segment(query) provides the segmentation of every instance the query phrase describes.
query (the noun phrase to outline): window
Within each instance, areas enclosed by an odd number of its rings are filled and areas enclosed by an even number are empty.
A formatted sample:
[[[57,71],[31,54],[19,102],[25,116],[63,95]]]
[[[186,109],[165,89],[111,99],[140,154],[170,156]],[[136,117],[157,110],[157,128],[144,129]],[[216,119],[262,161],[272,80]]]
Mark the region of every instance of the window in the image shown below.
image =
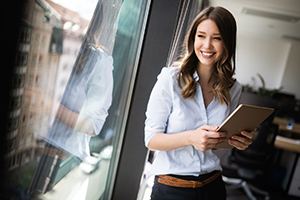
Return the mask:
[[[14,152],[15,148],[15,138],[8,140],[8,142],[6,144],[6,149],[5,150],[7,154],[12,154]]]
[[[39,35],[40,34],[36,33],[34,39],[34,43],[37,44],[38,44],[39,40]]]
[[[14,97],[10,99],[10,103],[9,106],[10,110],[14,110],[20,108],[21,104],[22,97]]]
[[[38,66],[41,66],[42,65],[43,57],[42,55],[39,55],[38,64]]]
[[[24,125],[26,122],[26,115],[23,115],[22,121]]]
[[[39,75],[36,75],[35,80],[35,81],[36,86],[39,82]]]
[[[26,137],[26,146],[25,144],[26,147],[30,145],[32,137],[32,134],[30,133],[28,133]]]
[[[19,122],[18,116],[17,118],[13,118],[8,120],[7,125],[7,131],[9,132],[15,130],[18,126],[18,120]]]
[[[8,164],[9,170],[10,170],[14,169],[19,166],[20,160],[20,154],[18,154],[14,156],[9,160],[9,166]]]
[[[20,30],[19,38],[19,42],[22,43],[28,43],[30,42],[31,34],[31,29],[29,28],[24,28]]]
[[[46,37],[44,36],[42,36],[41,43],[42,46],[46,45],[45,44]]]
[[[19,52],[16,57],[15,65],[20,66],[25,66],[27,65],[27,61],[28,53],[23,52]]]
[[[22,134],[19,142],[19,149],[22,149],[24,144],[24,134]]]
[[[31,29],[27,29],[26,35],[25,39],[26,43],[29,43],[31,39]]]
[[[32,84],[33,75],[29,75],[28,82],[29,85],[33,85]]]
[[[35,66],[36,58],[36,54],[33,54],[31,58],[31,66],[34,67]]]
[[[13,78],[12,83],[12,87],[15,88],[19,88],[24,86],[24,82],[25,76],[24,74],[17,74],[19,75],[15,75]]]
[[[22,186],[33,195],[38,195],[38,199],[72,199],[80,194],[81,199],[110,199],[120,155],[121,147],[140,55],[150,2],[145,0],[110,0],[96,1],[91,12],[95,9],[94,16],[88,21],[71,10],[58,8],[50,1],[32,1],[34,7],[28,6],[28,13],[32,13],[29,23],[32,28],[32,41],[28,52],[30,65],[26,72],[26,83],[23,94],[25,99],[20,106],[22,114],[19,119],[24,125],[18,130],[17,137],[18,151],[8,156],[13,174],[20,175],[21,169],[26,163],[35,167],[33,171],[28,172],[28,177],[32,177],[30,181],[24,182],[18,180]],[[64,22],[81,25],[71,30],[63,30]],[[60,109],[68,109],[63,119],[59,118]],[[77,179],[78,188],[70,187],[70,182],[72,183]],[[27,37],[25,31],[18,36],[24,41]],[[23,63],[21,55],[15,59],[17,63]],[[55,140],[58,135],[65,136],[64,140]],[[36,48],[39,43],[50,48]],[[77,117],[73,125],[68,123],[73,121],[74,112]],[[44,16],[48,16],[54,20],[44,20]],[[91,138],[89,134],[97,135]],[[12,123],[7,127],[14,127]],[[81,119],[84,123],[78,124]],[[20,154],[19,161],[16,157]]]
[[[32,113],[30,113],[30,117],[29,118],[30,122],[32,122],[34,114]]]
[[[30,98],[27,94],[25,98],[24,106],[27,105],[25,106],[29,105],[29,100]]]
[[[35,104],[36,100],[36,94],[32,93],[31,98],[31,104]]]

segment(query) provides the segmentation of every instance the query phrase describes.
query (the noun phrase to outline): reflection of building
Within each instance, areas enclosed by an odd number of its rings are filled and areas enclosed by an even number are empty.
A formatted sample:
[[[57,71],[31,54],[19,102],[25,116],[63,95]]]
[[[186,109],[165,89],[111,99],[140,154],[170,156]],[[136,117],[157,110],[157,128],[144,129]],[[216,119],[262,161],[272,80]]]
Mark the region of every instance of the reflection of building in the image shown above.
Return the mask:
[[[12,90],[10,98],[10,111],[6,130],[7,136],[5,160],[5,172],[8,176],[17,175],[13,179],[17,180],[18,178],[17,172],[20,167],[35,161],[39,161],[39,153],[43,148],[43,141],[39,140],[39,136],[47,133],[49,125],[50,113],[54,112],[52,104],[52,98],[59,101],[63,93],[78,51],[82,42],[84,33],[88,25],[88,21],[83,19],[76,13],[54,3],[50,1],[38,0],[24,0],[23,3],[22,23],[20,29],[18,45],[18,52],[15,58],[15,68],[12,83]],[[15,184],[12,179],[12,184]]]
[[[56,101],[60,101],[71,72],[78,51],[80,47],[83,40],[83,37],[87,29],[89,21],[86,20],[80,17],[79,14],[49,0],[45,0],[53,9],[56,12],[61,16],[61,20],[63,25],[63,32],[64,36],[63,45],[63,53],[60,58],[58,69],[57,78],[55,87],[54,98]]]
[[[23,3],[26,4],[22,17],[22,20],[20,29],[18,45],[18,52],[15,59],[15,68],[12,83],[12,90],[10,98],[10,111],[9,118],[7,126],[7,139],[5,153],[5,158],[7,162],[5,164],[5,170],[11,170],[19,166],[26,161],[31,158],[31,151],[29,147],[27,151],[23,148],[24,140],[28,145],[31,141],[31,139],[25,139],[26,135],[22,135],[18,134],[21,133],[23,116],[21,111],[22,109],[23,94],[24,94],[25,79],[28,65],[28,60],[30,49],[30,45],[32,32],[33,28],[31,24],[32,17],[32,13],[34,9],[34,1],[28,1]]]
[[[7,126],[7,142],[5,158],[6,160],[5,167],[7,172],[11,171],[26,164],[35,159],[35,152],[37,145],[35,136],[36,132],[44,123],[48,121],[46,113],[49,103],[44,96],[53,94],[58,62],[59,62],[60,52],[56,51],[50,51],[50,44],[53,33],[53,28],[59,29],[61,23],[58,15],[50,12],[43,0],[28,0],[23,2],[24,6],[21,26],[19,36],[18,52],[15,61],[15,68],[12,86],[13,88],[10,99],[10,105],[11,111],[9,117],[9,122]]]

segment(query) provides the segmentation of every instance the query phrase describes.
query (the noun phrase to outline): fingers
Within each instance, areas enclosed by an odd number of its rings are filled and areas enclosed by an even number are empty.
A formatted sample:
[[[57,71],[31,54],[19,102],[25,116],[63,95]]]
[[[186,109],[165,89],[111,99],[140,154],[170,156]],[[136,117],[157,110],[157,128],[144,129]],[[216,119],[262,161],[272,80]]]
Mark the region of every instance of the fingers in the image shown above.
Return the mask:
[[[206,151],[214,148],[216,145],[224,142],[227,141],[227,133],[225,132],[214,132],[217,130],[218,126],[215,126],[203,125],[195,131],[196,135],[195,133],[196,138],[194,138],[193,142],[193,146],[198,150],[202,151]]]
[[[218,126],[204,125],[200,127],[202,129],[208,131],[216,131],[218,128]]]
[[[254,133],[243,131],[242,130],[241,134],[248,138],[252,140],[254,135],[252,134]],[[256,130],[256,129],[255,128],[255,130]]]
[[[207,151],[212,149],[216,147],[216,145],[220,144],[227,140],[227,138],[225,139],[215,139],[219,141],[220,142],[215,141],[208,143],[201,143],[200,145],[196,146],[194,146],[197,150],[202,151]]]
[[[226,137],[221,137],[223,138],[211,138],[207,140],[208,145],[209,144],[213,144],[216,145],[224,142],[228,140]]]
[[[207,139],[208,138],[218,138],[227,137],[227,133],[225,132],[214,132],[220,127],[216,126],[204,125],[200,127],[201,130],[206,132]]]
[[[209,138],[226,138],[227,137],[227,133],[225,132],[209,132],[208,135]]]
[[[228,138],[228,143],[233,146],[240,150],[244,150],[249,147],[252,143],[253,134],[249,132],[243,131],[240,133],[243,135],[239,136],[236,135],[232,136],[229,140]]]

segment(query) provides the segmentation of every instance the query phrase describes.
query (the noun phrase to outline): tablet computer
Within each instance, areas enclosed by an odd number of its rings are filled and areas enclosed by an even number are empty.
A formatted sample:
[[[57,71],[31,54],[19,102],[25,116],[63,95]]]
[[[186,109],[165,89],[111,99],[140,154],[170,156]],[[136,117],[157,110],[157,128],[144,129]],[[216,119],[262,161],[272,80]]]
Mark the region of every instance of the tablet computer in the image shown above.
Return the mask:
[[[241,131],[245,130],[246,131],[251,132],[258,126],[269,116],[273,113],[274,109],[265,107],[255,106],[243,104],[240,104],[227,118],[219,127],[216,132],[227,132],[229,138],[233,135],[241,135]],[[227,141],[225,141],[225,142],[216,146],[215,149],[220,149],[233,148],[233,146],[229,145]]]

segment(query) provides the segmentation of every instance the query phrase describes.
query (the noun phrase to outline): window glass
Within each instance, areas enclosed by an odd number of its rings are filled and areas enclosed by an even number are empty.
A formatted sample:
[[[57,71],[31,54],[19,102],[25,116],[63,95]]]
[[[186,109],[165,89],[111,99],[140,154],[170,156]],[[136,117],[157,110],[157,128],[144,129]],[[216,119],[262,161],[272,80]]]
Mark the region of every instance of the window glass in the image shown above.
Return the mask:
[[[12,86],[11,100],[13,99],[6,131],[9,136],[6,147],[5,164],[6,188],[3,195],[14,197],[18,196],[27,199],[109,199],[118,163],[134,80],[139,58],[149,5],[146,0],[90,0],[89,4],[93,5],[94,14],[88,19],[81,17],[79,13],[72,10],[77,1],[70,1],[70,7],[58,3],[69,1],[31,0],[26,0],[22,21],[19,38],[19,51],[16,56],[14,79]],[[24,76],[21,85],[14,82]],[[78,3],[79,10],[83,10],[82,3]]]

